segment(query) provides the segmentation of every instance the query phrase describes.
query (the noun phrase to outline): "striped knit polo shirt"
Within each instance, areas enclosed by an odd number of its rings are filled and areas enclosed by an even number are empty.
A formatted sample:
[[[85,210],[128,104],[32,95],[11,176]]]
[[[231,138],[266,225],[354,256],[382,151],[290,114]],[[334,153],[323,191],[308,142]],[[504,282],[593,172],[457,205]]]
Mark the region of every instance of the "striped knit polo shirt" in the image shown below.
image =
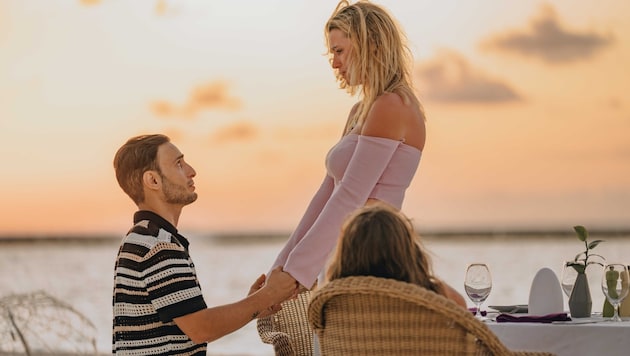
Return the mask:
[[[116,260],[113,297],[113,353],[119,355],[206,355],[207,344],[195,344],[175,323],[172,319],[193,313],[206,308],[193,263],[188,251],[189,242],[177,230],[173,225],[155,213],[148,211],[137,211],[134,216],[134,225],[122,241]]]

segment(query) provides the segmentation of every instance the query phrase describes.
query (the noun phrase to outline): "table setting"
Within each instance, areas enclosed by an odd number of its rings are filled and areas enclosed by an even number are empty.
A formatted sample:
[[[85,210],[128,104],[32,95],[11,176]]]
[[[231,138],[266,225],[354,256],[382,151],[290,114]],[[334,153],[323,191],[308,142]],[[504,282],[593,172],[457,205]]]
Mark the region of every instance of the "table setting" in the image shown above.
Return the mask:
[[[580,241],[584,243],[585,249],[572,260],[563,262],[560,280],[552,269],[546,267],[540,268],[532,280],[527,304],[499,305],[490,305],[483,311],[481,307],[492,291],[492,279],[489,266],[483,263],[472,263],[467,267],[464,285],[467,296],[476,307],[469,309],[494,332],[505,345],[512,349],[532,351],[546,351],[560,355],[591,355],[628,354],[630,347],[630,327],[629,266],[625,263],[605,261],[604,257],[591,252],[602,240],[588,241],[588,232],[582,225],[574,227]],[[594,308],[591,301],[590,289],[586,276],[587,266],[590,272],[597,268],[601,269],[601,280],[599,286],[593,286],[593,291],[598,289],[605,295],[605,303]],[[564,308],[565,295],[568,299],[569,311]]]

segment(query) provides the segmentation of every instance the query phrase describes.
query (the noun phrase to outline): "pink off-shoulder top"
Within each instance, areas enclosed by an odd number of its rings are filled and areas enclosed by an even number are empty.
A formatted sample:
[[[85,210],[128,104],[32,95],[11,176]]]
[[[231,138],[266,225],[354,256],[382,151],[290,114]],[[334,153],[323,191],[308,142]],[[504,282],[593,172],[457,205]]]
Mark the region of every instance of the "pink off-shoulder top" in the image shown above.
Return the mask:
[[[356,209],[364,205],[370,198],[380,200],[400,209],[404,198],[405,192],[414,176],[421,158],[421,151],[400,141],[384,138],[354,134],[347,134],[328,153],[326,157],[327,174],[322,184],[310,203],[302,219],[279,254],[272,267],[283,266],[283,270],[289,273],[303,286],[310,288],[325,265],[330,253],[334,248],[345,218]]]

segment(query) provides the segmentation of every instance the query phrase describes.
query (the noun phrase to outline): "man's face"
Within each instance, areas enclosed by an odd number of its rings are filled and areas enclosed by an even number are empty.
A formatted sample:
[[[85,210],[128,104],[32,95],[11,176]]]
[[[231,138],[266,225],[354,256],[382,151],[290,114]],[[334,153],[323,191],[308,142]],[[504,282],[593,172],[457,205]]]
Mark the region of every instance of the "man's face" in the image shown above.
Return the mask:
[[[162,145],[158,148],[157,158],[160,169],[161,169],[162,189],[166,203],[175,204],[187,205],[193,202],[197,199],[193,178],[196,174],[195,170],[185,161],[183,155],[176,146],[169,142]]]

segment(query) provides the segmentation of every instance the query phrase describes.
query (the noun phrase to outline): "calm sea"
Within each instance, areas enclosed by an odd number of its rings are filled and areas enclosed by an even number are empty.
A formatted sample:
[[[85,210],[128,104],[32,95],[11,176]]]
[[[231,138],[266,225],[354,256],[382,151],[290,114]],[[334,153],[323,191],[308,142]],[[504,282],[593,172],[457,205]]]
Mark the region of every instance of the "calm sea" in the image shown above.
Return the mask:
[[[96,342],[99,353],[111,353],[111,302],[113,267],[118,247],[118,239],[92,241],[60,241],[0,242],[0,298],[13,293],[28,293],[41,290],[69,304],[90,319],[96,327]],[[465,295],[463,285],[464,271],[470,262],[486,262],[492,271],[493,283],[492,292],[484,305],[527,304],[530,285],[535,274],[541,267],[550,267],[560,277],[562,261],[573,258],[584,246],[574,235],[542,234],[491,235],[471,234],[428,235],[423,241],[432,254],[435,273]],[[227,237],[206,237],[189,235],[192,256],[198,272],[206,301],[210,306],[232,302],[244,296],[258,275],[267,271],[283,244],[283,238]],[[256,332],[255,321],[244,328],[209,345],[209,355],[273,355],[272,346],[261,343]],[[630,233],[616,233],[599,236],[591,232],[591,239],[605,239],[595,252],[606,257],[608,261],[620,261],[630,265]],[[603,301],[598,272],[589,275],[594,311],[600,311]],[[0,329],[0,337],[7,337]]]

